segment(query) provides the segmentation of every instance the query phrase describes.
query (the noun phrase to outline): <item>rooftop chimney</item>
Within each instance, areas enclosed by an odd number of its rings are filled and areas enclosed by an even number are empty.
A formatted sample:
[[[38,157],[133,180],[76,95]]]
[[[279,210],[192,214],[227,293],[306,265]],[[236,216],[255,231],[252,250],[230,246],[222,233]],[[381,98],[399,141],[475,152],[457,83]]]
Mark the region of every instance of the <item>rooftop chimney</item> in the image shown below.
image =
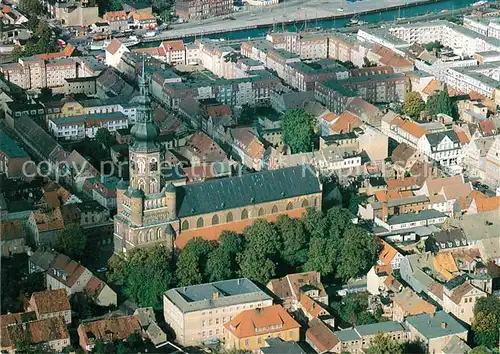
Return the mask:
[[[445,322],[441,322],[441,328],[444,329],[447,327],[447,323]]]
[[[212,295],[212,300],[214,300],[218,299],[220,294],[218,293],[220,292],[213,292]]]

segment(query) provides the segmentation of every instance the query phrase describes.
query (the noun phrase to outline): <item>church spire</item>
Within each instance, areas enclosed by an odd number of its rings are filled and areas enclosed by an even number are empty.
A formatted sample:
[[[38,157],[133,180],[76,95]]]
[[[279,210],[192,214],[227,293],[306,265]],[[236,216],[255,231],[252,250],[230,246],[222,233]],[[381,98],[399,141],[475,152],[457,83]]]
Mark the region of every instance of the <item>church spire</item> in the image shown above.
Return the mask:
[[[157,140],[159,133],[159,129],[153,120],[152,114],[151,103],[148,87],[145,76],[145,62],[143,57],[141,76],[139,78],[139,95],[133,101],[138,104],[136,116],[136,122],[131,130],[131,135],[133,136],[134,140],[130,148],[135,151],[150,152],[159,150],[160,146]]]

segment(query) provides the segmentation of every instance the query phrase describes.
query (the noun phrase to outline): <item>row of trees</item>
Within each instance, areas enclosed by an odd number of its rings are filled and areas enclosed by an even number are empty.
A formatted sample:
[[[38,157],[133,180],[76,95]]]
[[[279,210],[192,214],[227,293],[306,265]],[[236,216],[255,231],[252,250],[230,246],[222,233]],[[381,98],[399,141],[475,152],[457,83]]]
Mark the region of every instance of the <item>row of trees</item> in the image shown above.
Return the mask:
[[[136,249],[125,257],[114,257],[110,261],[109,279],[122,286],[125,294],[143,306],[161,307],[161,295],[167,288],[229,279],[240,276],[246,277],[264,284],[272,278],[299,271],[318,271],[324,276],[333,276],[345,280],[364,275],[376,260],[378,249],[375,239],[362,228],[351,223],[352,216],[346,209],[332,208],[326,213],[311,209],[300,219],[292,219],[287,216],[280,216],[274,224],[263,219],[257,220],[240,235],[233,232],[224,231],[217,242],[196,238],[189,241],[176,259],[172,258],[168,249],[160,245],[150,249]]]
[[[435,116],[440,113],[446,114],[453,117],[453,104],[448,92],[447,86],[445,84],[441,91],[435,93],[428,98],[427,103],[424,102],[419,92],[409,92],[405,97],[403,105],[403,112],[410,117],[414,119],[419,119],[421,112],[425,110],[430,116]]]

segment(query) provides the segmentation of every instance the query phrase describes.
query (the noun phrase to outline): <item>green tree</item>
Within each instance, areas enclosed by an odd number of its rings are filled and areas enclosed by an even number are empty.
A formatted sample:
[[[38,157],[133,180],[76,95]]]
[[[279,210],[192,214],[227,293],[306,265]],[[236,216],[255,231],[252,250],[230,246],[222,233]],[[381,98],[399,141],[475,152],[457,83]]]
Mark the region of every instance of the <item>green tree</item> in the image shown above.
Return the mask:
[[[472,326],[473,336],[475,344],[479,346],[482,345],[491,348],[496,348],[498,344],[499,338],[500,316],[500,299],[495,296],[489,296],[478,299],[474,308],[474,316],[472,322]]]
[[[278,233],[281,236],[282,244],[280,251],[281,258],[289,265],[293,267],[306,263],[308,250],[307,247],[308,239],[303,224],[298,220],[289,218],[287,215],[280,215],[277,220],[275,226]]]
[[[419,92],[413,91],[408,93],[407,93],[404,99],[403,108],[404,113],[410,117],[414,119],[418,119],[420,117],[420,113],[425,109],[425,104]]]
[[[356,278],[365,274],[376,261],[378,250],[378,245],[374,237],[360,227],[353,227],[346,230],[342,241],[342,245],[338,257],[337,275],[345,280],[352,278]]]
[[[325,276],[333,273],[335,269],[336,250],[333,242],[325,238],[319,237],[314,237],[310,239],[309,245],[307,261],[304,266],[305,270],[310,271],[315,271],[319,272],[323,276]]]
[[[244,250],[245,246],[245,238],[232,231],[224,230],[219,237],[219,247],[223,249],[233,255],[240,253]]]
[[[99,143],[104,146],[109,146],[110,144],[113,140],[113,138],[111,134],[107,128],[103,127],[102,127],[98,129],[95,135],[95,140]]]
[[[373,340],[371,344],[366,353],[369,354],[403,354],[403,346],[395,340],[386,335],[382,333],[378,333]]]
[[[442,90],[433,94],[427,99],[426,109],[430,116],[436,116],[437,114],[442,113],[451,116],[453,115],[453,107],[451,99],[448,92],[447,85],[445,84]]]
[[[205,274],[206,273],[205,278],[210,282],[225,280],[232,278],[234,274],[233,267],[233,260],[235,257],[231,255],[231,253],[223,248],[219,247],[210,253],[206,266]]]
[[[322,211],[314,208],[308,208],[306,213],[300,219],[304,225],[306,230],[311,238],[316,237],[322,238],[327,237],[328,233],[328,225],[327,220],[324,215]]]
[[[474,348],[466,354],[492,354],[491,350],[490,350],[486,347],[481,345]]]
[[[41,4],[38,0],[20,0],[19,3],[19,10],[24,13],[27,14],[30,18],[33,17],[37,17],[37,16],[42,14],[43,10],[43,8]]]
[[[248,241],[247,249],[252,249],[259,252],[268,257],[275,259],[279,251],[281,244],[278,234],[273,224],[264,219],[258,219],[250,226],[245,230],[244,234]]]
[[[240,275],[261,283],[266,284],[276,273],[275,265],[273,261],[266,257],[263,252],[259,252],[259,250],[254,248],[247,248],[244,253],[239,255],[238,259],[240,267]]]
[[[131,298],[143,307],[150,306],[159,309],[162,305],[162,295],[173,283],[173,277],[171,253],[169,249],[162,245],[149,248],[139,248],[131,251],[125,255],[115,256],[110,259],[109,266],[108,279],[117,284],[122,286],[124,291],[125,295]]]
[[[325,217],[329,233],[328,237],[336,241],[342,238],[344,233],[349,229],[353,227],[353,223],[352,222],[353,216],[348,209],[343,208],[339,207],[333,207],[327,211]]]
[[[314,117],[303,109],[291,109],[285,112],[282,122],[282,141],[286,144],[290,146],[292,153],[311,152],[313,142],[315,122]]]
[[[198,237],[197,238],[191,239],[180,253],[177,263],[177,279],[180,285],[183,286],[191,285],[203,282],[203,275],[207,274],[205,270],[209,254],[218,246],[214,241],[208,241]]]
[[[83,229],[77,224],[70,224],[63,229],[56,232],[52,240],[54,249],[58,252],[62,253],[76,260],[81,260],[85,253],[87,242],[87,237]]]

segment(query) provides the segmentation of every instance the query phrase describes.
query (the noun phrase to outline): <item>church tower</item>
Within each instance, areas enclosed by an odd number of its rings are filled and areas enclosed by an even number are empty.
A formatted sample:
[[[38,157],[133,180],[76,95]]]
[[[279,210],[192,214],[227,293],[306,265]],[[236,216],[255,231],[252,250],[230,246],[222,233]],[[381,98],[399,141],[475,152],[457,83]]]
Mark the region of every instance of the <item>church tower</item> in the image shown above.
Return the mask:
[[[164,156],[164,150],[158,141],[159,129],[157,125],[153,122],[152,115],[151,102],[147,86],[145,81],[144,68],[143,62],[142,74],[139,83],[140,94],[137,101],[139,105],[137,108],[137,119],[135,124],[130,131],[133,138],[133,142],[129,149],[129,168],[130,184],[131,188],[140,190],[145,194],[151,194],[160,192],[162,183],[161,178],[161,166]]]
[[[117,213],[114,219],[114,253],[126,252],[136,247],[148,246],[161,243],[172,249],[178,222],[176,214],[176,189],[172,184],[164,185],[161,169],[165,154],[165,150],[158,140],[159,130],[152,117],[151,103],[145,78],[144,63],[139,81],[140,94],[137,98],[138,105],[136,122],[131,130],[133,140],[129,148],[129,172],[130,180],[128,184],[122,180],[117,185]]]

